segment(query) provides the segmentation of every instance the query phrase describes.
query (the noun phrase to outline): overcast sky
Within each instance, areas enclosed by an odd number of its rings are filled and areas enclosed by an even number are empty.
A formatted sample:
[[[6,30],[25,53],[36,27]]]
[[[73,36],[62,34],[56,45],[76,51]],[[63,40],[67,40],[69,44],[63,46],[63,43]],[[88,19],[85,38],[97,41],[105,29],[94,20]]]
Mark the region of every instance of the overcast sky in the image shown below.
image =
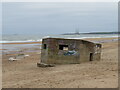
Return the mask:
[[[44,2],[46,3],[40,2],[36,3],[32,2],[20,2],[22,3],[14,2],[7,3],[9,2],[7,2],[2,4],[3,7],[2,8],[3,14],[2,12],[3,18],[3,34],[58,34],[71,32],[75,32],[76,29],[79,29],[79,32],[83,33],[84,32],[102,32],[117,31],[118,25],[117,27],[118,17],[117,19],[118,14],[117,9],[118,11],[117,2],[112,2],[102,3],[98,2],[98,3],[93,2],[87,3],[89,2],[62,2],[55,3],[53,2]]]

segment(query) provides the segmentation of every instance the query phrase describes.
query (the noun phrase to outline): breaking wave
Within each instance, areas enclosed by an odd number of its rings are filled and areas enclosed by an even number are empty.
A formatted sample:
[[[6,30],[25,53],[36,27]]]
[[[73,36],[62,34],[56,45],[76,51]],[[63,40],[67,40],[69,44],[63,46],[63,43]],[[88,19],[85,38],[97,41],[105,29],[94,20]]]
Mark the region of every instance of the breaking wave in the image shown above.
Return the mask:
[[[41,42],[43,38],[60,38],[73,39],[78,39],[91,38],[105,38],[118,37],[118,35],[82,35],[84,36],[79,35],[75,36],[77,35],[54,35],[50,36],[46,36],[34,38],[33,36],[31,39],[27,39],[30,38],[26,36],[24,39],[22,36],[18,38],[16,35],[17,40],[13,40],[16,38],[12,38],[8,37],[4,39],[3,38],[3,42],[1,39],[0,43],[16,43],[29,42]],[[38,39],[39,38],[41,39]]]

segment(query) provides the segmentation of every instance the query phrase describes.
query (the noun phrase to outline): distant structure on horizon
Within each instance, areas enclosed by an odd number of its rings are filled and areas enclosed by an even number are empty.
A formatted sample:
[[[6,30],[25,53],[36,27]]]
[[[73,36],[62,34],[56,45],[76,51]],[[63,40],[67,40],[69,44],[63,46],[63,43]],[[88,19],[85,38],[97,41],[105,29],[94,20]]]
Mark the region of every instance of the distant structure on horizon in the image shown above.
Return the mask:
[[[79,33],[79,29],[78,31],[77,29],[75,33],[65,33],[61,35],[78,35],[85,34],[83,35],[88,34],[120,34],[120,32],[95,32],[83,33]]]
[[[100,60],[101,56],[101,46],[102,48],[101,44],[97,43],[95,43],[88,41],[84,40],[72,39],[56,38],[44,38],[42,41],[41,59],[39,64],[37,65],[39,66],[41,62],[42,63],[49,64],[75,64],[83,62],[96,60]]]
[[[80,34],[79,31],[78,27],[75,32],[75,34]]]

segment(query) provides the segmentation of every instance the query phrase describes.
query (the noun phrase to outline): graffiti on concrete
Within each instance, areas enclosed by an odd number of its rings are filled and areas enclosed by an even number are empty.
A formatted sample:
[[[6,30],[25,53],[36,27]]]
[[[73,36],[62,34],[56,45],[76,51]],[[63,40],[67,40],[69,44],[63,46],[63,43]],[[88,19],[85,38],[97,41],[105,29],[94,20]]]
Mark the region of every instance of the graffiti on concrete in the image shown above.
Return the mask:
[[[73,51],[69,51],[64,53],[65,56],[76,55],[77,53],[74,49]]]

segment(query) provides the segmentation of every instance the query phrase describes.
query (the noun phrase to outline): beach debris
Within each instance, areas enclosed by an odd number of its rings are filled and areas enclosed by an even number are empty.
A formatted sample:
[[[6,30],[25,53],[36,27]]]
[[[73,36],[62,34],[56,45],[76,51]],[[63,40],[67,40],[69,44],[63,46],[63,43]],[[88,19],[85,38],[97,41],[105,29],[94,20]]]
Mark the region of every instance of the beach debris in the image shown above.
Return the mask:
[[[30,56],[29,55],[21,54],[16,55],[18,56],[11,57],[7,60],[11,61],[15,61],[23,59],[26,57]]]
[[[37,63],[37,67],[54,67],[56,65],[52,64],[49,64],[41,63]]]
[[[29,55],[23,55],[26,57],[31,56]]]
[[[20,60],[15,58],[16,57],[11,57],[7,60],[11,61],[15,61]]]
[[[19,55],[15,57],[18,58],[24,58],[30,56],[30,55],[25,54],[27,55],[23,54],[17,54]]]

